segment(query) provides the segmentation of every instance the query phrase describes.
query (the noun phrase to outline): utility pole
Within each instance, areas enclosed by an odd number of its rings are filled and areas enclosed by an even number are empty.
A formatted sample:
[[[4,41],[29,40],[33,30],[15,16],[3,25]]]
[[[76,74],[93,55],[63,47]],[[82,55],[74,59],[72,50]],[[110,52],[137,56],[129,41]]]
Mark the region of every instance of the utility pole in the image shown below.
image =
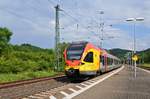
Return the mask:
[[[59,46],[60,40],[60,33],[59,28],[60,30],[59,25],[59,12],[60,10],[61,12],[60,7],[58,4],[55,8],[56,12],[55,26],[55,68],[54,66],[55,70],[59,70],[60,62],[59,63],[60,55],[60,50]]]
[[[134,22],[134,55],[136,55],[136,41],[135,28],[135,23],[136,19]],[[137,69],[136,71],[137,64],[135,60],[134,62],[134,71],[135,71],[134,75],[135,79],[137,75],[137,71],[136,73]]]
[[[103,45],[103,37],[104,27],[104,23],[102,17],[102,16],[104,13],[104,11],[100,11],[99,15],[100,13],[100,24],[99,28],[101,33],[100,40],[100,46],[102,49]]]

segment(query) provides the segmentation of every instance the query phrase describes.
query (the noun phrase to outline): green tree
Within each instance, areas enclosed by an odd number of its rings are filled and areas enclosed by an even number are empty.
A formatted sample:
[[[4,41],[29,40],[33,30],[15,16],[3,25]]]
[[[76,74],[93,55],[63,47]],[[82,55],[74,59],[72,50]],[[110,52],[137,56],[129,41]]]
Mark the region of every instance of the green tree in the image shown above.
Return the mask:
[[[8,50],[10,46],[7,46],[10,44],[8,44],[11,38],[12,34],[12,33],[9,29],[4,27],[5,28],[0,27],[0,54],[1,56],[3,51],[7,51],[8,52],[7,48]]]

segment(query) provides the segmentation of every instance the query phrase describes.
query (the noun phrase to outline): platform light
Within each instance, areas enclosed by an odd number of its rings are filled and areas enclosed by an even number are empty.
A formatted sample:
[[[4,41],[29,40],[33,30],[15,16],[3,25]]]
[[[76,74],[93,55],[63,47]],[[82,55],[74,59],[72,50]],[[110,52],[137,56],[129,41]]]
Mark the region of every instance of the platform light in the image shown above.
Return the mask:
[[[136,21],[144,21],[144,18],[143,17],[140,17],[136,18]]]
[[[133,21],[134,23],[134,54],[136,54],[136,42],[135,29],[135,22],[138,21],[144,21],[144,18],[142,17],[139,17],[135,18],[127,18],[126,21]],[[135,71],[134,75],[136,79],[136,66],[137,68],[136,64],[137,66],[136,61],[134,61],[134,71]]]
[[[126,21],[135,21],[135,18],[127,18]]]

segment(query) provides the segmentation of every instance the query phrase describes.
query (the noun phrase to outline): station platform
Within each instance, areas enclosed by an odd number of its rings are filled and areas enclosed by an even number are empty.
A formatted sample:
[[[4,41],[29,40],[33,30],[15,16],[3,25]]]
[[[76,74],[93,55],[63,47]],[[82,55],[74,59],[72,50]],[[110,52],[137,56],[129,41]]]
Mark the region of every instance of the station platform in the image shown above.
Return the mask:
[[[131,67],[126,65],[123,70],[109,78],[102,82],[89,89],[77,96],[72,99],[150,99],[150,73],[142,70],[142,69],[137,68],[137,76],[135,79],[134,75],[134,71]]]

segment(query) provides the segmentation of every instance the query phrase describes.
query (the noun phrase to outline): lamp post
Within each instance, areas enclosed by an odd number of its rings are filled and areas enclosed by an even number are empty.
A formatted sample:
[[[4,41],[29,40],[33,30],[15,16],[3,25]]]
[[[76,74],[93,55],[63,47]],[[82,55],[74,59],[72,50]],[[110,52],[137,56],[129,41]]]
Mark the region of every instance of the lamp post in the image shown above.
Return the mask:
[[[134,45],[134,49],[133,53],[136,54],[136,40],[135,29],[135,25],[136,21],[144,21],[144,18],[143,17],[140,17],[136,18],[129,18],[125,20],[128,21],[132,21],[134,25],[133,29],[134,27],[134,32],[133,30],[134,34],[134,43],[133,41]],[[136,79],[136,69],[137,65],[136,67],[136,61],[134,59],[134,76]]]

